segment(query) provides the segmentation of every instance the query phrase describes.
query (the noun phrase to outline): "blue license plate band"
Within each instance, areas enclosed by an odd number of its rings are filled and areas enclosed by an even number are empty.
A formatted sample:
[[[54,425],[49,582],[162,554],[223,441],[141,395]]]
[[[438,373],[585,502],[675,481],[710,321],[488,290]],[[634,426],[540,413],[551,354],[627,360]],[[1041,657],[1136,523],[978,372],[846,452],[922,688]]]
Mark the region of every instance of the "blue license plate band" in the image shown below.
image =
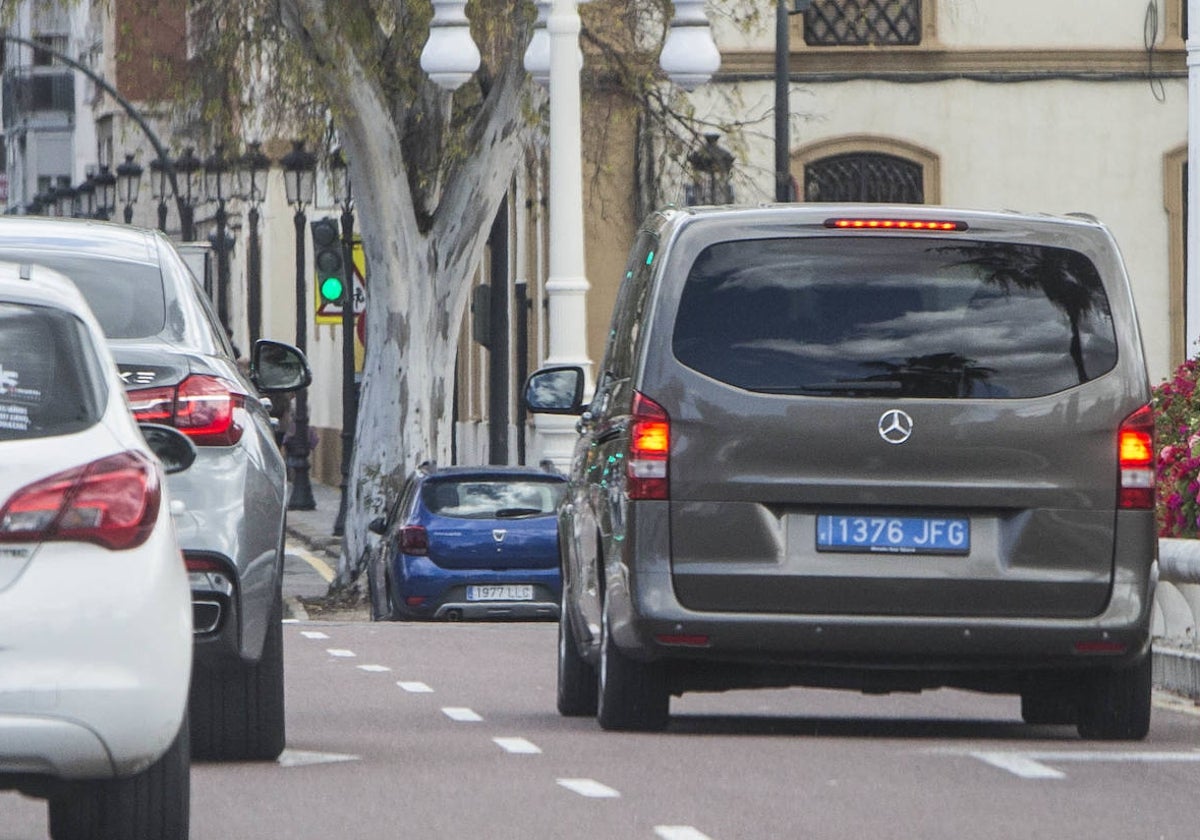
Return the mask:
[[[816,548],[820,551],[915,554],[967,554],[970,550],[970,521],[964,518],[871,516],[865,515],[819,515],[817,519]]]

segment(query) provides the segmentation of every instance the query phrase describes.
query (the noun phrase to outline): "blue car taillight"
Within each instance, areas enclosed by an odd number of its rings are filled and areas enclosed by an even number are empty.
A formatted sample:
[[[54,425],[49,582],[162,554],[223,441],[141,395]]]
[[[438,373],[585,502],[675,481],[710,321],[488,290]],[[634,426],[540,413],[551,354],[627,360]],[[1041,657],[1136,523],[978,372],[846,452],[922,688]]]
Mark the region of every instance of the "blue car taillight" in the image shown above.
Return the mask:
[[[415,525],[409,525],[400,529],[399,536],[399,548],[403,554],[424,556],[428,554],[429,543],[427,530],[423,526]]]

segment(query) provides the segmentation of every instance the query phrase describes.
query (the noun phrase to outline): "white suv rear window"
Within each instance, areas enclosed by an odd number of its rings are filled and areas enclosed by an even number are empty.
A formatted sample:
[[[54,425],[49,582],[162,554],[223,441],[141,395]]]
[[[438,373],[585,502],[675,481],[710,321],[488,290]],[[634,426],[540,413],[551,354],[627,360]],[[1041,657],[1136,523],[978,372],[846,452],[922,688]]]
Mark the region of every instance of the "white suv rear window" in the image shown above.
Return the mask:
[[[55,436],[79,431],[98,422],[106,394],[99,375],[98,362],[86,337],[86,327],[69,313],[47,307],[0,303],[0,440]]]

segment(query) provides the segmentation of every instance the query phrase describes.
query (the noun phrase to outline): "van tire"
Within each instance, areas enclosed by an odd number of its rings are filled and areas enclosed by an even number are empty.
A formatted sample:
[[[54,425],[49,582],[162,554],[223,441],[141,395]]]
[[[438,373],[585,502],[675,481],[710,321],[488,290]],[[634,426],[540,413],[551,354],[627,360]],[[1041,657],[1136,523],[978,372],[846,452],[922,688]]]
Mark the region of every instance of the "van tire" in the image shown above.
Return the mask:
[[[189,833],[190,805],[190,760],[188,720],[186,716],[168,750],[151,765],[136,775],[126,778],[64,783],[49,799],[49,831],[53,840],[113,840],[117,838],[154,838],[158,840],[187,840]]]
[[[603,612],[597,717],[602,729],[613,731],[662,731],[669,723],[669,700],[664,667],[661,662],[640,662],[625,655],[612,639],[607,603]]]
[[[567,717],[579,717],[596,715],[598,710],[598,675],[596,669],[580,655],[574,630],[568,610],[564,589],[564,595],[561,605],[558,629],[557,705],[560,715]]]
[[[193,720],[193,756],[208,760],[274,761],[283,751],[286,739],[282,623],[282,606],[278,598],[271,612],[261,657],[257,663],[230,665],[194,664],[190,697],[190,707]]]
[[[1088,677],[1080,701],[1078,731],[1082,738],[1095,740],[1142,740],[1148,735],[1151,713],[1152,671],[1152,657],[1148,654],[1130,667],[1100,671]]]

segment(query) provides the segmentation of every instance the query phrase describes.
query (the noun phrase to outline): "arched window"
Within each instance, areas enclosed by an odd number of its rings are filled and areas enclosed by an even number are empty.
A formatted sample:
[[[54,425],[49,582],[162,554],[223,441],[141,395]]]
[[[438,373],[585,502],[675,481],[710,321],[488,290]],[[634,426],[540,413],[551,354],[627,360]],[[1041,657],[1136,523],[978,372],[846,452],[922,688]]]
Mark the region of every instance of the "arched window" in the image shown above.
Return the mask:
[[[859,137],[838,139],[809,146],[793,157],[793,173],[802,181],[804,202],[938,203],[938,165],[936,155],[906,143],[877,138]]]
[[[805,167],[804,194],[807,201],[839,201],[901,203],[924,203],[923,176],[921,164],[893,155],[867,152],[856,152],[827,157]]]

